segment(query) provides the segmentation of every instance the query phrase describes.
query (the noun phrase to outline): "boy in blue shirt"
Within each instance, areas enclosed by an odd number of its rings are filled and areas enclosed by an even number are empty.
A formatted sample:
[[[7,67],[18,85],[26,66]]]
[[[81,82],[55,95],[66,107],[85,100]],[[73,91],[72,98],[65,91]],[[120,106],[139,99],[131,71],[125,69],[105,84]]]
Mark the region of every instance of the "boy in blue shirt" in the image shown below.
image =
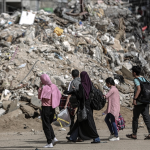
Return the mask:
[[[134,107],[133,112],[132,129],[133,133],[125,136],[129,137],[127,138],[137,139],[137,134],[138,124],[138,120],[141,113],[143,117],[143,118],[148,130],[149,134],[144,140],[146,140],[150,139],[150,123],[149,108],[149,104],[144,104],[137,101],[137,99],[141,91],[141,88],[139,80],[138,80],[139,78],[142,82],[146,82],[145,78],[141,77],[140,75],[141,71],[141,67],[137,66],[133,66],[132,70],[132,74],[134,78],[135,76],[134,82],[135,86],[133,102]],[[137,77],[138,79],[136,79]]]

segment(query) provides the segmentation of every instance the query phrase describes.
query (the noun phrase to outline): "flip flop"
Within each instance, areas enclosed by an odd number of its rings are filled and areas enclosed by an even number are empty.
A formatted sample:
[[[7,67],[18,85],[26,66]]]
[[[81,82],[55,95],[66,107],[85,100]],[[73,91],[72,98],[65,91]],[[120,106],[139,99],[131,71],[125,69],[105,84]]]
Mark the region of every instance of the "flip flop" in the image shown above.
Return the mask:
[[[128,138],[133,139],[135,139],[136,141],[137,137],[133,137],[133,134],[129,134],[125,136]]]

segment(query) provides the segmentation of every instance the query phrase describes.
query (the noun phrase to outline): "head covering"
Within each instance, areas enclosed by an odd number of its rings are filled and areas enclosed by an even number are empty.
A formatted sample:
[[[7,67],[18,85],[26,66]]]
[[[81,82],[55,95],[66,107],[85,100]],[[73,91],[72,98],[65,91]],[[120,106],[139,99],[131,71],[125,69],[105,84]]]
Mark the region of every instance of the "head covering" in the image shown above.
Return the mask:
[[[42,83],[44,86],[43,86],[40,98],[42,101],[42,97],[43,98],[47,99],[52,100],[52,107],[54,108],[58,107],[60,102],[61,94],[59,90],[56,85],[52,83],[48,75],[46,74],[42,74],[40,78]]]
[[[82,71],[80,75],[81,81],[81,83],[84,89],[85,93],[85,96],[87,100],[89,97],[92,86],[92,83],[90,79],[88,74],[86,73],[88,72],[83,71],[83,73]]]

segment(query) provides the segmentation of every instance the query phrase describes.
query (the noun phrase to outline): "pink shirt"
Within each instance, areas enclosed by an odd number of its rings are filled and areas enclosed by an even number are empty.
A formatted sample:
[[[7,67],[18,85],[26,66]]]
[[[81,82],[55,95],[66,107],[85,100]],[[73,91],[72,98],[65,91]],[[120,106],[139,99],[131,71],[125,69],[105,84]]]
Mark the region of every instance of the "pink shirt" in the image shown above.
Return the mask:
[[[120,111],[120,97],[118,89],[114,86],[112,86],[109,92],[105,95],[107,100],[108,100],[108,103],[106,111],[104,112],[105,114],[110,113],[114,116],[116,120],[118,120]]]
[[[41,102],[42,100],[42,106],[52,106],[52,101],[53,100],[49,99],[42,98]],[[42,90],[43,89],[39,88],[38,93],[38,97],[40,100]]]

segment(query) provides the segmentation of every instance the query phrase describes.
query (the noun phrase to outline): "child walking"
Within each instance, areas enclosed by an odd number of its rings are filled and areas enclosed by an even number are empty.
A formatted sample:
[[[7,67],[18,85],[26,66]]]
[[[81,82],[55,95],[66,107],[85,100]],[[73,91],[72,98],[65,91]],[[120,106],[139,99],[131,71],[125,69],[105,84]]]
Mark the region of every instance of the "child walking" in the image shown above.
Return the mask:
[[[105,121],[107,125],[110,132],[110,135],[109,140],[112,141],[116,141],[120,140],[118,136],[117,125],[116,127],[115,118],[117,121],[119,116],[120,110],[120,98],[118,89],[115,87],[115,83],[113,79],[110,77],[106,79],[106,84],[109,89],[110,87],[110,91],[105,95],[105,97],[108,101],[108,103],[106,111],[105,110],[104,114],[107,114],[105,118]]]

